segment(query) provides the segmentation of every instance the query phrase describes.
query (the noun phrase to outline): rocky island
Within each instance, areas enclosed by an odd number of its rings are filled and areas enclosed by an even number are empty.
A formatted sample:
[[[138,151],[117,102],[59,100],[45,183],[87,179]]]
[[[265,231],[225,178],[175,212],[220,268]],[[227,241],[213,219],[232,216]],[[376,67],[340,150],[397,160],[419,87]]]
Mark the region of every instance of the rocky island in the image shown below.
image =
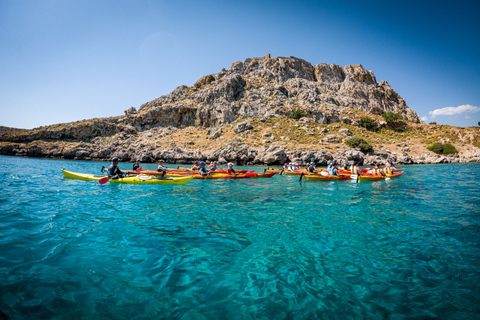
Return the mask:
[[[302,165],[312,161],[324,166],[331,159],[342,161],[358,160],[364,165],[389,159],[399,164],[468,162],[480,162],[480,127],[464,128],[424,123],[399,94],[385,81],[378,83],[373,72],[365,69],[360,65],[348,65],[342,68],[336,65],[319,64],[315,65],[296,57],[266,57],[247,59],[243,62],[234,62],[229,69],[202,77],[192,86],[180,86],[168,94],[135,108],[126,110],[124,115],[106,118],[99,118],[41,127],[29,130],[0,127],[0,154],[20,156],[88,160],[108,160],[115,156],[126,162],[138,158],[145,162],[155,162],[161,158],[170,163],[189,163],[194,160],[216,161],[221,164],[228,162],[245,165],[278,165],[287,162],[296,162]],[[448,145],[451,152],[443,152],[435,146]]]

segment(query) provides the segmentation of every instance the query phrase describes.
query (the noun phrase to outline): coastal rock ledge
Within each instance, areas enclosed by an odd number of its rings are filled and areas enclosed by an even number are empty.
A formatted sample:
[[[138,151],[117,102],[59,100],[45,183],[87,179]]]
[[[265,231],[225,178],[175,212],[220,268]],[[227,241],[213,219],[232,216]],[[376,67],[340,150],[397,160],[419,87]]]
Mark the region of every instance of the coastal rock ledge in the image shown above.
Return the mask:
[[[0,127],[0,154],[7,155],[86,160],[108,160],[115,155],[127,162],[138,158],[145,162],[154,162],[162,158],[171,163],[188,163],[197,159],[241,164],[276,165],[291,162],[305,164],[311,161],[323,164],[332,159],[350,161],[355,159],[366,165],[389,159],[402,164],[426,163],[480,162],[480,127],[462,128],[424,124],[418,115],[406,105],[405,101],[385,80],[378,83],[373,72],[365,69],[359,64],[342,67],[324,64],[313,65],[304,60],[293,57],[267,57],[247,59],[243,62],[234,62],[229,69],[200,78],[192,87],[180,86],[168,94],[137,107],[129,107],[122,116],[93,119],[41,127],[29,130]],[[453,144],[459,153],[447,156],[432,153],[426,147],[436,142]],[[353,137],[362,138],[373,147],[367,152],[350,147],[344,142]],[[388,112],[399,114],[399,120],[393,123],[386,123],[381,115]],[[363,127],[361,118],[370,117],[375,124],[367,130]]]

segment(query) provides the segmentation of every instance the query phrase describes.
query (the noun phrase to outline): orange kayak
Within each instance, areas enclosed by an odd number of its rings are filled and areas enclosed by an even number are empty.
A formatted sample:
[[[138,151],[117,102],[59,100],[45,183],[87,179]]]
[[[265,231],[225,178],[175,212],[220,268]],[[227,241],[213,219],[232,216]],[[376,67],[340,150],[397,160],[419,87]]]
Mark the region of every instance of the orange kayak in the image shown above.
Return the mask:
[[[361,175],[358,177],[360,182],[365,181],[370,181],[387,180],[390,178],[394,178],[399,177],[405,172],[403,171],[399,171],[389,175],[384,176],[370,175]]]

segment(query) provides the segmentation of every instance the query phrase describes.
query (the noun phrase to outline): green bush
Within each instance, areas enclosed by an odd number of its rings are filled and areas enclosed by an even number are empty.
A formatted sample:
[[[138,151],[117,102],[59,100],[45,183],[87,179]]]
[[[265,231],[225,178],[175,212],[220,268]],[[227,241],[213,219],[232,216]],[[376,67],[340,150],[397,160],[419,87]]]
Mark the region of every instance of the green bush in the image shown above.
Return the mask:
[[[386,112],[388,113],[383,113],[382,116],[384,118],[388,125],[391,125],[396,123],[400,118],[400,114],[391,112]]]
[[[366,116],[362,117],[361,117],[360,121],[360,125],[368,130],[370,130],[376,127],[376,121],[373,119]]]
[[[365,140],[361,138],[357,137],[353,137],[345,141],[346,144],[352,148],[360,148],[361,151],[365,153],[372,151],[373,151],[373,147]]]
[[[454,146],[452,144],[448,143],[444,144],[439,143],[435,143],[430,146],[427,147],[427,149],[438,154],[449,155],[458,153],[458,152]]]
[[[293,110],[290,114],[289,117],[293,119],[295,119],[297,120],[305,116],[306,114],[303,110],[299,109],[295,109],[297,110]]]
[[[436,125],[438,123],[434,122],[430,122],[429,125]]]
[[[215,81],[215,77],[211,75],[210,74],[207,78],[207,83],[209,84],[214,81]]]
[[[447,143],[443,145],[443,154],[446,155],[454,154],[458,153],[458,152],[455,147],[451,144],[449,143]]]
[[[438,154],[442,154],[443,152],[443,145],[440,143],[435,143],[432,145],[427,147],[427,149],[433,152]]]

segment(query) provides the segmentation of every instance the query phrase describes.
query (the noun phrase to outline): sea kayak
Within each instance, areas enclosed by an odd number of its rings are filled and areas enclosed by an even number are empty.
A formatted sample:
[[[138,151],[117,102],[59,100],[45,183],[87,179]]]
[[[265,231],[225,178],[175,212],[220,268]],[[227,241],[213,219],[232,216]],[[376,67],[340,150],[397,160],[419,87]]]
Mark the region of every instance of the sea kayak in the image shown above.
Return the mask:
[[[360,182],[365,181],[371,181],[384,180],[390,178],[394,178],[399,177],[405,172],[403,171],[398,171],[400,172],[396,172],[393,174],[388,174],[385,176],[367,175],[362,175],[358,177]]]
[[[197,170],[192,170],[189,168],[179,167],[176,169],[169,169],[169,171],[182,172],[186,173],[190,173],[197,174]],[[216,169],[218,170],[210,171],[210,173],[227,173],[228,171],[228,169]],[[247,173],[248,170],[234,170],[241,173]]]
[[[276,173],[275,172],[270,172],[272,173],[250,173],[231,175],[227,175],[223,178],[228,179],[235,179],[252,178],[256,179],[257,178],[269,178],[273,177]]]
[[[144,175],[137,175],[118,179],[110,179],[109,182],[111,183],[134,184],[163,184],[161,185],[174,184],[181,185],[187,183],[194,178],[191,176],[175,177],[157,178],[152,176]],[[101,179],[107,177],[104,175],[98,175],[79,173],[69,171],[65,170],[62,170],[65,178],[69,178],[85,180],[92,181],[98,181]]]
[[[302,175],[302,179],[306,181],[324,181],[341,180],[345,180],[350,179],[350,175],[330,175],[312,174]]]
[[[194,179],[220,179],[225,177],[229,175],[225,173],[217,173],[206,175],[195,174],[195,175],[192,174],[188,175],[176,173],[172,173],[168,172],[166,175],[166,176],[171,177],[191,177]]]

